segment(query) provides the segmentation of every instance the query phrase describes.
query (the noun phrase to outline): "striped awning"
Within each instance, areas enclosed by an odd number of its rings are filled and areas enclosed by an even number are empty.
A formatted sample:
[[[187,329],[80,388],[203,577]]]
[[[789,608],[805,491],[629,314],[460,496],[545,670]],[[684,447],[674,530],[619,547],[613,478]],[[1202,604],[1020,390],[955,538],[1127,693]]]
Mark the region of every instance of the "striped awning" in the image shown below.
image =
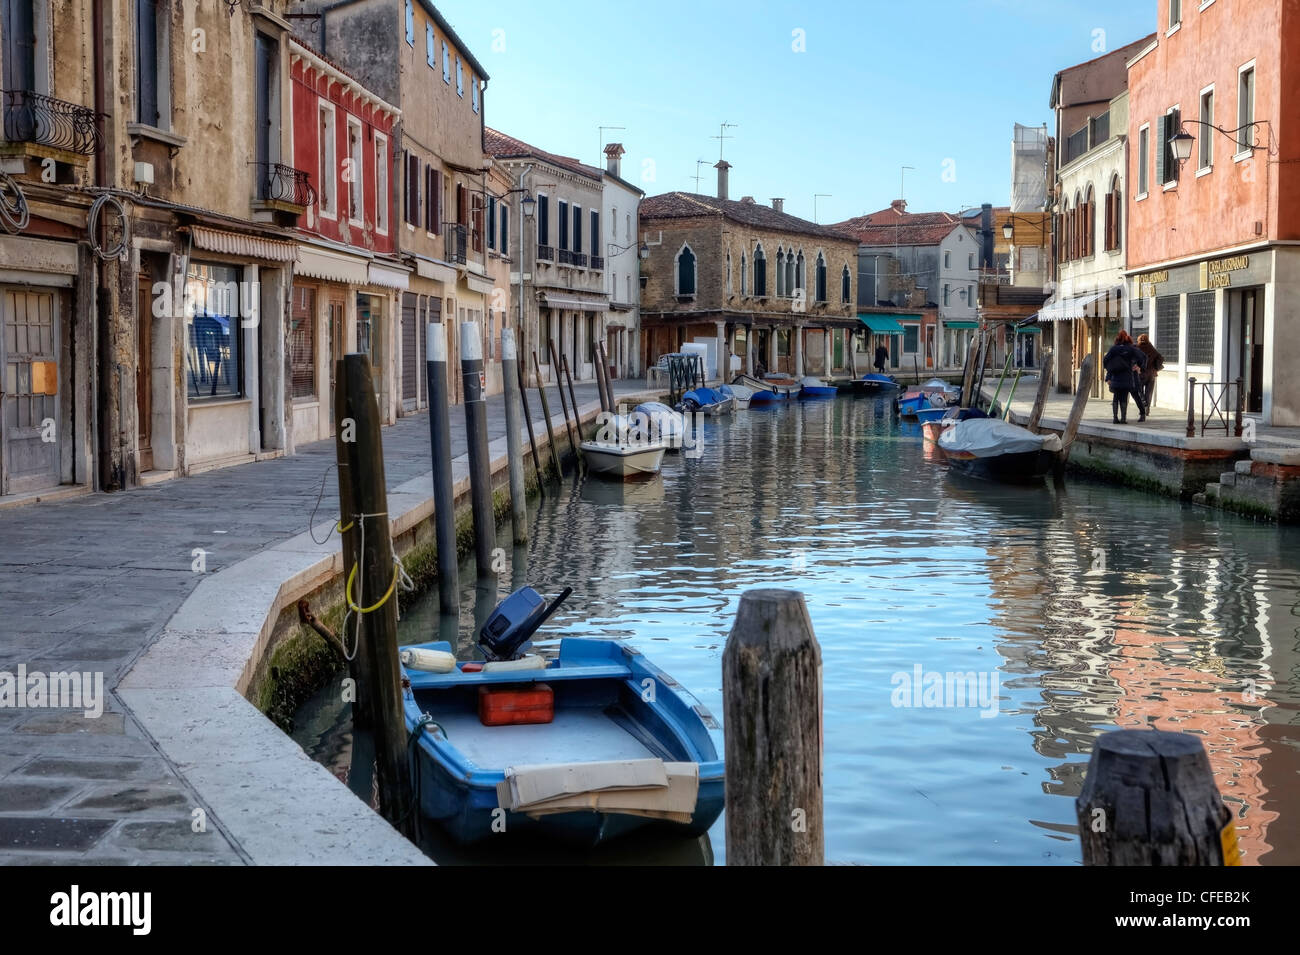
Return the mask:
[[[213,229],[197,225],[190,227],[195,247],[208,251],[237,256],[280,262],[294,261],[297,256],[297,244],[292,242],[259,237],[245,234]]]
[[[368,281],[368,259],[341,253],[305,246],[299,246],[295,275],[350,284],[365,285]]]
[[[542,302],[547,308],[597,312],[605,311],[608,307],[608,299],[590,299],[542,292],[541,296]]]
[[[495,288],[493,281],[486,277],[475,274],[477,273],[467,271],[464,275],[466,283],[471,290],[483,294],[492,294]]]
[[[371,262],[368,271],[368,284],[392,288],[402,290],[409,289],[410,272],[400,269]]]

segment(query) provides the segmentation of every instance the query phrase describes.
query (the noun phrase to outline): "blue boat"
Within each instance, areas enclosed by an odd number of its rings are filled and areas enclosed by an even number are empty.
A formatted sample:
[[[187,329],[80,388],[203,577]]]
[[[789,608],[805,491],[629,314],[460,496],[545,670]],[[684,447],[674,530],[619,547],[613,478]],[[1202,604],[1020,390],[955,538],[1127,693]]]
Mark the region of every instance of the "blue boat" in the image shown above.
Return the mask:
[[[406,727],[412,735],[413,784],[422,816],[437,822],[458,843],[472,843],[500,833],[535,832],[583,845],[594,845],[646,825],[665,826],[686,836],[705,833],[724,809],[724,765],[709,734],[714,718],[684,689],[637,650],[613,639],[563,638],[557,655],[540,668],[466,671],[463,660],[447,673],[402,667],[409,684],[403,699]],[[484,725],[480,720],[480,690],[508,685],[513,688],[549,687],[555,704],[552,721],[523,725]],[[600,789],[576,794],[590,803],[577,810],[519,801],[525,780],[533,792],[555,777],[599,780]],[[677,805],[667,812],[655,797],[657,783],[646,783],[646,773],[663,775],[668,770]],[[452,651],[447,641],[401,647],[405,661],[407,651]],[[648,788],[618,788],[628,783],[609,775],[633,766],[636,780]],[[637,805],[637,793],[651,793],[644,806]],[[496,621],[500,608],[483,628],[485,636]],[[572,796],[571,781],[563,792]]]
[[[716,389],[705,387],[699,387],[686,392],[683,396],[677,410],[683,413],[692,413],[701,412],[707,415],[716,415],[731,412],[734,403],[733,396],[725,394]]]
[[[922,423],[939,420],[945,417],[952,409],[947,406],[939,406],[937,407],[923,407],[914,412],[914,416]]]
[[[921,409],[929,407],[928,397],[924,392],[900,397],[897,401],[897,404],[900,415],[907,417],[915,417]]]
[[[802,389],[802,385],[782,374],[772,373],[760,379],[747,375],[738,375],[732,380],[732,385],[742,385],[753,390],[750,400],[752,404],[782,401],[797,397]]]
[[[820,379],[809,376],[802,379],[802,388],[798,396],[803,399],[814,398],[834,398],[839,390],[834,386],[828,385]]]
[[[897,389],[899,385],[895,379],[882,374],[868,373],[857,379],[853,379],[850,383],[854,395],[876,395],[885,391]]]

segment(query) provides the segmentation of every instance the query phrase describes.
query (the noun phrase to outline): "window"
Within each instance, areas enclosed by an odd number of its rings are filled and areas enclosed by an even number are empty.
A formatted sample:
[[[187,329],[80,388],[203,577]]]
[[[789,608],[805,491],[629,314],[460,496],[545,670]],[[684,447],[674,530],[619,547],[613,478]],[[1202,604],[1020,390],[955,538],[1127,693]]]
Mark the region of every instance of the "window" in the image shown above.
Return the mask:
[[[942,288],[942,303],[945,307],[950,305],[950,290],[948,284],[945,283]]]
[[[676,271],[676,287],[675,294],[679,296],[693,296],[696,292],[696,257],[688,245],[684,245],[677,254]]]
[[[732,258],[729,250],[726,257],[726,270],[725,283],[726,293],[730,296],[733,292]]]
[[[449,47],[445,38],[442,42],[442,65],[443,79],[445,83],[450,84],[451,78],[450,53]]]
[[[743,297],[748,291],[747,272],[746,255],[742,252],[740,263],[740,293]]]
[[[436,44],[434,30],[432,24],[426,24],[426,57],[427,63],[430,68],[436,68],[437,64]],[[408,4],[408,12],[411,6]]]
[[[375,131],[375,180],[376,184],[375,219],[376,232],[387,235],[388,229],[389,199],[388,174],[388,139],[382,134]]]
[[[1181,0],[1169,0],[1169,10],[1168,27],[1172,29],[1180,24],[1181,20]]]
[[[625,234],[630,241],[633,236],[631,225],[631,216],[629,212],[626,217],[626,230]]]
[[[1106,197],[1105,220],[1105,242],[1104,246],[1106,250],[1116,250],[1120,248],[1120,237],[1121,233],[1123,201],[1119,176],[1115,175],[1111,180],[1110,189]]]
[[[559,200],[557,209],[558,229],[558,249],[567,251],[569,248],[569,218],[568,203],[563,200]]]
[[[186,364],[189,402],[242,397],[243,361],[241,314],[255,315],[255,305],[241,281],[242,271],[235,267],[191,261],[188,272],[185,303],[188,356]]]
[[[968,270],[973,271],[976,269],[975,253],[971,252],[973,253],[968,253]]]
[[[485,226],[483,196],[477,192],[473,192],[470,197],[471,213],[470,221],[472,249],[476,252],[483,252],[483,247]]]
[[[405,221],[412,226],[419,223],[419,159],[408,150],[404,150],[405,167],[404,216]]]
[[[918,351],[919,347],[919,326],[914,324],[904,325],[902,351],[909,353],[914,353]]]
[[[349,172],[348,177],[349,183],[349,220],[352,225],[363,226],[364,214],[364,167],[362,153],[362,130],[360,122],[349,118],[348,123]]]
[[[1086,257],[1092,256],[1095,252],[1095,196],[1093,188],[1089,183],[1084,201],[1083,216],[1083,225],[1084,233],[1082,239],[1082,254]]]
[[[1173,107],[1163,116],[1157,118],[1157,137],[1156,174],[1157,184],[1164,186],[1176,183],[1179,176],[1179,164],[1174,157],[1172,139],[1177,133],[1180,127],[1180,114],[1177,107]]]
[[[625,301],[629,303],[633,302],[632,291],[632,279],[630,275],[626,276],[625,275],[626,297]]]
[[[805,263],[802,251],[798,253],[794,276],[795,288],[799,290],[806,290],[806,278]]]
[[[842,304],[847,304],[851,302],[851,274],[847,265],[843,268],[841,282],[841,300]]]
[[[1149,126],[1143,126],[1139,131],[1137,156],[1138,168],[1137,172],[1138,192],[1138,198],[1145,197],[1149,190],[1149,183],[1148,179],[1150,162],[1149,138],[1150,132]]]
[[[479,102],[480,90],[478,80],[471,76],[472,111],[477,114],[480,108],[480,100]]]
[[[776,351],[778,357],[788,357],[790,353],[791,336],[790,329],[778,329],[776,333]]]
[[[617,226],[617,208],[613,207],[611,211],[611,218],[610,223],[612,232],[611,233],[611,241],[618,241]]]
[[[509,240],[509,217],[510,211],[507,204],[501,202],[500,207],[499,252],[504,256],[509,254],[510,245]]]
[[[158,129],[170,129],[169,95],[170,91],[169,15],[159,17],[158,0],[136,0],[136,56],[137,122]],[[6,54],[12,52],[6,47]]]
[[[308,287],[294,286],[291,293],[290,363],[291,367],[291,397],[295,399],[316,397],[315,355],[314,348],[316,312],[316,289]]]
[[[497,201],[495,196],[489,196],[487,200],[487,233],[486,240],[488,249],[492,250],[496,250],[496,243]]]
[[[943,254],[943,269],[951,269],[951,251],[945,250]]]
[[[767,297],[767,280],[765,255],[762,247],[759,243],[755,249],[753,261],[753,294],[757,297]]]
[[[779,246],[776,261],[776,294],[779,298],[786,294],[785,275],[785,253]]]
[[[437,234],[441,232],[443,180],[443,174],[431,166],[425,166],[425,228],[428,233]]]
[[[819,252],[815,268],[815,301],[823,303],[827,301],[827,269],[823,254]]]
[[[406,42],[413,47],[414,43],[415,28],[414,19],[413,0],[406,0],[405,7],[405,22]]]
[[[585,320],[586,328],[586,356],[585,361],[590,364],[594,364],[596,360],[595,346],[596,338],[596,317],[593,313],[588,313]]]
[[[1213,158],[1213,138],[1208,127],[1214,125],[1214,92],[1212,86],[1201,92],[1199,117],[1202,124],[1198,142],[1198,169],[1208,169],[1212,166]]]
[[[1214,358],[1215,294],[1212,290],[1187,294],[1187,364],[1197,364],[1212,365]]]
[[[334,105],[322,102],[319,107],[319,130],[318,149],[319,159],[318,214],[324,218],[333,219],[337,218],[336,183],[336,142]]]
[[[549,349],[548,345],[551,340],[551,318],[549,309],[544,309],[540,311],[539,322],[538,360],[541,365],[549,365],[550,361]]]
[[[1156,297],[1156,339],[1155,344],[1170,363],[1179,361],[1180,331],[1180,298],[1177,294]]]
[[[600,245],[600,212],[593,209],[590,213],[590,234],[591,256],[600,256],[601,252]]]
[[[456,86],[458,95],[463,97],[464,89],[464,81],[462,60],[458,56],[456,60]]]
[[[583,248],[583,239],[582,230],[583,226],[582,209],[580,206],[574,205],[573,213],[572,252],[581,253]]]
[[[536,208],[537,224],[537,243],[541,246],[549,246],[549,200],[546,195],[538,194]]]
[[[1238,87],[1238,125],[1242,127],[1238,135],[1238,154],[1244,154],[1251,151],[1254,140],[1254,130],[1249,127],[1255,122],[1255,71],[1253,63],[1239,70]]]

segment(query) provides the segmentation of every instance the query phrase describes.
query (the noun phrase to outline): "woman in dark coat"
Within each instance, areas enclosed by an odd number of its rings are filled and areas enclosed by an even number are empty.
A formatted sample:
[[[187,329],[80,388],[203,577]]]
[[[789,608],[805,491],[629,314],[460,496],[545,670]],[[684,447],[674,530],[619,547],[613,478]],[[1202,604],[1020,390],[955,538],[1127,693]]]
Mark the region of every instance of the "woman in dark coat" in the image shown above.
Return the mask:
[[[1140,415],[1139,422],[1146,420],[1146,406],[1139,387],[1139,378],[1147,363],[1147,358],[1133,343],[1127,332],[1121,331],[1102,361],[1107,373],[1106,377],[1113,395],[1112,407],[1114,423],[1125,424],[1127,420],[1128,396],[1132,395],[1137,403]]]
[[[1135,345],[1147,357],[1147,362],[1141,376],[1141,381],[1143,400],[1148,410],[1151,406],[1154,393],[1156,377],[1158,373],[1164,367],[1164,360],[1161,354],[1150,341],[1148,335],[1140,334]]]

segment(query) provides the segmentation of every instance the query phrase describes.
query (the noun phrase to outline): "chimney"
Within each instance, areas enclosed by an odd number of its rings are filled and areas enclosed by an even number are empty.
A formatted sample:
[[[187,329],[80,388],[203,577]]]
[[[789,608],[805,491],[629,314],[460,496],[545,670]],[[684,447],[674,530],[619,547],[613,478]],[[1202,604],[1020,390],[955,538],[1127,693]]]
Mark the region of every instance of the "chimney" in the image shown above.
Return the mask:
[[[984,203],[981,207],[981,227],[980,231],[981,245],[981,268],[992,270],[994,262],[994,241],[992,203]]]
[[[728,171],[731,167],[730,163],[720,159],[714,168],[718,169],[717,184],[717,198],[724,200],[728,200]]]
[[[891,208],[898,213],[901,214],[906,211],[907,204],[905,200],[900,198],[891,202]]]
[[[756,204],[755,199],[751,196],[745,196],[739,201],[743,204],[752,205]]]
[[[604,151],[606,158],[606,171],[613,176],[620,177],[621,157],[626,151],[620,143],[610,143],[605,147]]]
[[[771,203],[772,209],[780,213],[783,213],[783,208],[784,198],[772,198]]]

